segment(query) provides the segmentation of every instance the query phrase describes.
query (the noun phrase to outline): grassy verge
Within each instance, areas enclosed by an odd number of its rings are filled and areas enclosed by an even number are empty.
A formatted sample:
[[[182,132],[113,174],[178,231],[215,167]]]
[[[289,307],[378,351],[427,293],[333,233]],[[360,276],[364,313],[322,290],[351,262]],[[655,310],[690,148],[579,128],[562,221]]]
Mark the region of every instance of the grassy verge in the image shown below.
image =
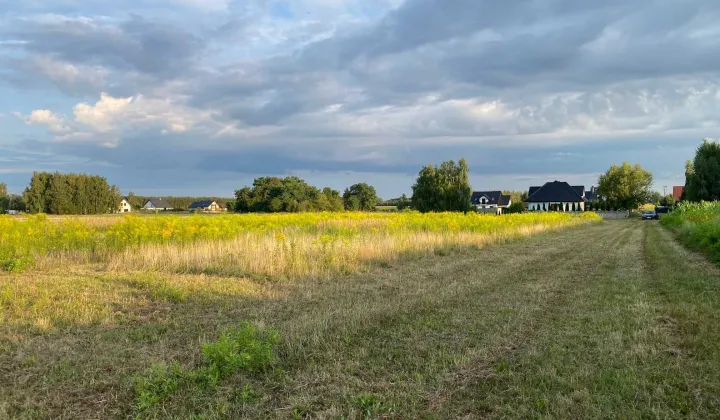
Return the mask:
[[[81,266],[66,273],[44,272],[0,275],[0,357],[0,418],[124,418],[129,416],[164,418],[475,418],[715,418],[720,416],[720,321],[718,270],[677,246],[657,223],[624,220],[542,234],[478,250],[459,249],[450,254],[434,254],[331,279],[305,279],[290,283],[260,282],[234,277],[133,272],[121,275],[103,272],[101,267]],[[257,369],[234,363],[253,346],[271,351],[254,353]],[[143,388],[161,398],[141,398]],[[249,324],[253,330],[235,338]],[[277,339],[264,334],[275,330]]]

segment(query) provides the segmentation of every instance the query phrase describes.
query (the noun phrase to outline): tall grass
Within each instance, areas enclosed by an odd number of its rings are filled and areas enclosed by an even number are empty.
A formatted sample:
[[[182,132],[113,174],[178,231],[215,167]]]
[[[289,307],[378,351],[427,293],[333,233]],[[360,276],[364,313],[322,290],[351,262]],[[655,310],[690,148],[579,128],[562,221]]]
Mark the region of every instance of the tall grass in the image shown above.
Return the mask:
[[[477,246],[595,220],[597,216],[589,213],[578,216],[563,213],[517,214],[498,217],[493,215],[444,213],[432,214],[406,213],[385,214],[375,213],[309,213],[297,214],[202,216],[179,217],[175,216],[142,217],[126,216],[107,226],[84,222],[82,218],[52,221],[42,214],[21,220],[0,216],[0,265],[7,270],[22,270],[34,264],[82,263],[97,262],[108,263],[111,269],[146,269],[191,272],[218,272],[268,276],[304,276],[356,271],[372,262],[387,262],[395,260],[405,253],[442,253],[455,247]]]
[[[680,241],[687,247],[694,250],[703,252],[708,254],[711,259],[716,262],[720,262],[720,202],[702,202],[700,203],[682,203],[669,214],[664,216],[661,220],[661,224],[673,230],[677,235]]]

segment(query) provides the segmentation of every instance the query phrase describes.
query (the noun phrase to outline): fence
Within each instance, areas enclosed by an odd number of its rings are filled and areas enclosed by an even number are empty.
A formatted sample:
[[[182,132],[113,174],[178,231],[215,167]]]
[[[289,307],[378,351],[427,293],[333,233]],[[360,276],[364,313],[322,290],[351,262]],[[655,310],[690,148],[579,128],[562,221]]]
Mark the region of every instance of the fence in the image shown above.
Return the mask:
[[[596,211],[596,213],[602,217],[604,219],[625,219],[629,217],[629,211],[625,210],[626,211]]]

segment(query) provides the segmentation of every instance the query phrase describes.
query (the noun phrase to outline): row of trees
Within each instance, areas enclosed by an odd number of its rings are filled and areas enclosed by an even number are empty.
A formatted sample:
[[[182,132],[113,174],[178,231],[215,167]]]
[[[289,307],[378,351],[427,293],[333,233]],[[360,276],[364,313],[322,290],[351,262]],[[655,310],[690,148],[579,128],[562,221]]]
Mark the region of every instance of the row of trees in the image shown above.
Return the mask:
[[[93,175],[71,173],[67,174],[42,172],[34,172],[29,186],[25,189],[23,196],[27,209],[30,213],[67,214],[92,214],[107,213],[115,210],[120,200],[120,190],[114,185],[109,185],[104,177]]]
[[[316,211],[341,211],[345,210],[358,211],[369,211],[374,210],[379,201],[375,189],[367,184],[361,183],[353,185],[346,189],[341,197],[340,192],[327,187],[321,190],[308,184],[299,177],[290,176],[285,178],[273,177],[263,177],[255,179],[252,186],[247,186],[235,192],[235,200],[233,208],[236,212],[293,212]]]
[[[0,214],[4,213],[9,210],[16,211],[25,211],[25,205],[24,201],[21,196],[14,194],[8,194],[7,188],[7,184],[3,183],[0,183]]]

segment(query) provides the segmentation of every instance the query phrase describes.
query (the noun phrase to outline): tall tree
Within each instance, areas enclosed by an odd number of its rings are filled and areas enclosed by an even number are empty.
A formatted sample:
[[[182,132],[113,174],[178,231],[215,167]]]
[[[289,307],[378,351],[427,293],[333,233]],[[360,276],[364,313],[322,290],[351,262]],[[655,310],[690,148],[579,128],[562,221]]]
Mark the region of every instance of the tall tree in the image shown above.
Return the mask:
[[[469,169],[465,159],[461,159],[457,165],[452,161],[443,162],[438,168],[431,165],[422,168],[413,187],[412,206],[422,212],[458,211],[467,212],[471,207],[470,201],[472,192],[469,181]]]
[[[635,209],[650,197],[653,178],[652,174],[648,171],[642,168],[639,164],[631,165],[626,162],[619,166],[614,165],[604,174],[599,177],[598,188],[599,195],[604,196],[607,203],[610,207],[617,209]]]
[[[0,214],[4,213],[5,211],[9,209],[10,203],[10,198],[7,193],[7,185],[4,183],[0,183]]]
[[[694,160],[686,163],[686,181],[684,194],[686,199],[692,201],[715,201],[720,199],[720,144],[706,138],[697,149]]]
[[[98,214],[107,213],[115,210],[120,199],[119,189],[115,186],[110,186],[105,178],[100,176],[83,174],[63,174],[56,172],[52,174],[44,172],[35,172],[23,194],[23,198],[29,211],[33,213],[38,213],[42,212],[54,214]]]
[[[377,196],[375,188],[365,183],[359,183],[351,186],[344,191],[343,200],[346,210],[374,211],[376,209],[377,201]]]

